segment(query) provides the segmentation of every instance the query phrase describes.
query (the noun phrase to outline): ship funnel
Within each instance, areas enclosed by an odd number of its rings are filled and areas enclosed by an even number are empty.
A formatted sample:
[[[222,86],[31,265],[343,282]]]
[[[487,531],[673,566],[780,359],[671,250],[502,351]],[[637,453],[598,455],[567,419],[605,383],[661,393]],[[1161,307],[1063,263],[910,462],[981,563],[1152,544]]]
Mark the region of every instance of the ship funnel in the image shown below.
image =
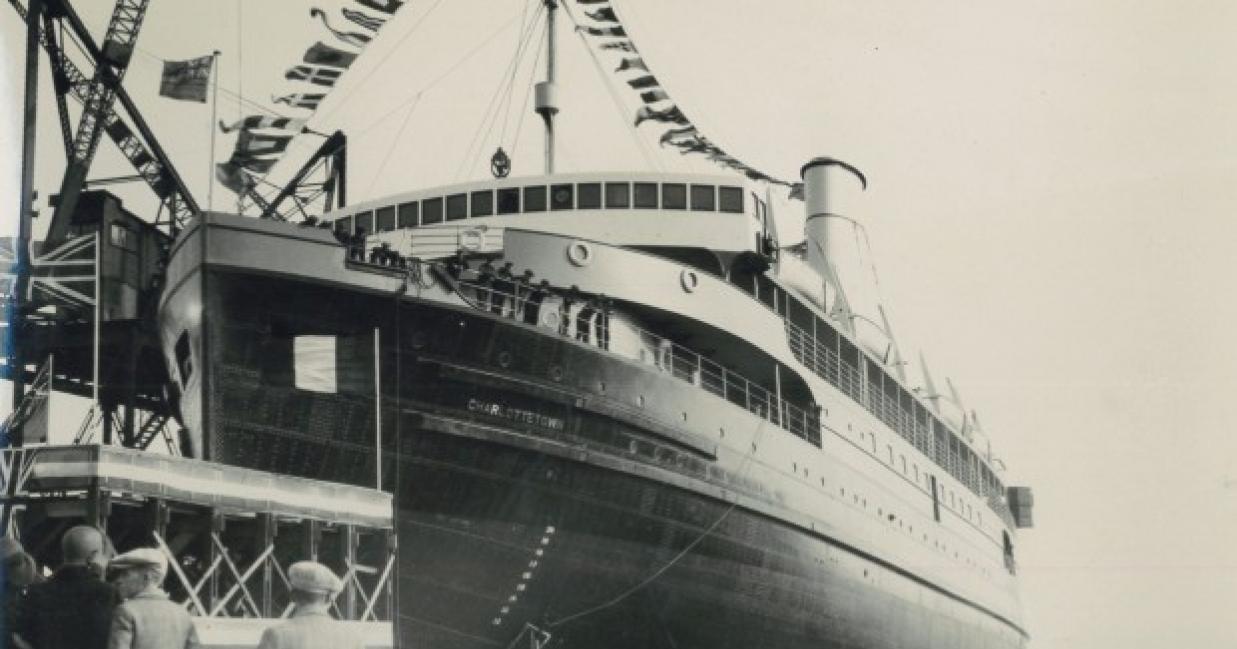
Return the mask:
[[[887,351],[891,338],[883,326],[874,283],[866,278],[872,277],[870,268],[864,258],[867,251],[862,222],[858,219],[862,213],[862,194],[866,188],[866,179],[860,170],[847,163],[829,157],[818,157],[801,167],[801,176],[804,182],[805,228],[809,264],[825,281],[830,313],[867,348],[879,357]]]

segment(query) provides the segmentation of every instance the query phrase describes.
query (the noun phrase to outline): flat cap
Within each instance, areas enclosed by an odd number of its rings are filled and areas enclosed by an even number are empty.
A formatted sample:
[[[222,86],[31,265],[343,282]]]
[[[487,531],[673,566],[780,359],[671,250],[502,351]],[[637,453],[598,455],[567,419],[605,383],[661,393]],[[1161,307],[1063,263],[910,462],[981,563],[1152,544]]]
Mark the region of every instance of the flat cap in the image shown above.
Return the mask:
[[[340,592],[343,586],[342,581],[327,567],[319,563],[311,561],[300,561],[291,565],[288,571],[289,584],[293,589],[308,592],[331,594]]]
[[[162,573],[166,573],[168,566],[166,557],[160,550],[153,548],[138,548],[124,553],[114,558],[108,565],[109,569],[149,568],[153,567],[158,569]]]

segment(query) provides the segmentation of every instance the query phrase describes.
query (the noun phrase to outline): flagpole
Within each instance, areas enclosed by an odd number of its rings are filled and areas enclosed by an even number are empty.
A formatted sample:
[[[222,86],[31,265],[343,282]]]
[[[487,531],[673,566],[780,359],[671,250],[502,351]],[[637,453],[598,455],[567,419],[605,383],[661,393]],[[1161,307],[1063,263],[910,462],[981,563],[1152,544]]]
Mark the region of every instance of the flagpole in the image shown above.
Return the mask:
[[[217,117],[218,77],[218,59],[221,54],[220,50],[215,50],[212,55],[211,73],[213,78],[211,115],[209,127],[210,139],[210,150],[208,162],[208,191],[207,210],[213,210],[213,190],[215,183],[214,165],[215,155],[215,124]]]

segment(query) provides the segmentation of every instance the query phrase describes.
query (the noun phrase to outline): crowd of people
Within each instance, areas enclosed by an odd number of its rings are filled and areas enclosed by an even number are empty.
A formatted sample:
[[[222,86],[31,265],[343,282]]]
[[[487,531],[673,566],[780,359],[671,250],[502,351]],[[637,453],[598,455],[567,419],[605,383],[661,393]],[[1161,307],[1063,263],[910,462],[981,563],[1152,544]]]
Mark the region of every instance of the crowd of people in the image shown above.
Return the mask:
[[[587,344],[593,344],[609,349],[610,329],[609,323],[614,302],[603,294],[594,295],[586,294],[574,285],[565,290],[555,290],[545,278],[537,281],[531,268],[515,274],[512,261],[497,267],[487,259],[474,270],[461,260],[454,259],[447,262],[446,269],[455,279],[472,288],[476,299],[476,305],[493,313],[519,320],[527,324],[538,325],[545,321],[556,322],[559,333]],[[547,297],[558,301],[554,319],[545,319]]]
[[[33,559],[14,538],[0,537],[0,567],[3,571],[5,621],[2,646],[6,649],[181,649],[201,646],[192,619],[184,607],[171,601],[163,586],[169,568],[165,553],[155,548],[138,548],[115,556],[108,538],[95,527],[80,525],[68,529],[61,537],[62,564],[47,579],[40,576]],[[290,618],[264,630],[257,649],[360,649],[364,642],[329,615],[330,602],[343,588],[342,582],[329,568],[313,561],[294,562],[287,573],[293,610]]]

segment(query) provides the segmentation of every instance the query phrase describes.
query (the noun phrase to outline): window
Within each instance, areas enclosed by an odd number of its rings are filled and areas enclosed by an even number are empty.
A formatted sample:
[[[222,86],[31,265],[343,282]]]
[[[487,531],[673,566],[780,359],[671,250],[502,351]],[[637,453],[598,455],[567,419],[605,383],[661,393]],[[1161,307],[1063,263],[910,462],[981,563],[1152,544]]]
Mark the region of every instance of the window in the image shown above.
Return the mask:
[[[517,188],[509,188],[505,189],[499,189],[497,193],[498,201],[498,214],[502,215],[519,213],[520,209],[520,190]]]
[[[335,221],[335,231],[347,234],[352,234],[352,226],[353,220],[351,216],[343,217]]]
[[[376,211],[376,230],[379,232],[385,232],[394,230],[396,225],[395,205],[381,208]]]
[[[439,198],[427,199],[422,202],[422,225],[441,223],[443,220],[443,200],[440,196]]]
[[[400,204],[398,211],[398,228],[405,228],[416,227],[419,223],[419,203],[415,201]]]
[[[551,204],[550,206],[552,210],[568,210],[574,208],[574,187],[570,184],[558,184],[551,187]]]
[[[744,213],[743,198],[743,189],[736,187],[731,187],[723,186],[719,188],[719,208],[721,212],[736,213]]]
[[[137,240],[135,234],[124,224],[115,222],[110,224],[109,233],[109,240],[111,244],[122,249],[136,251],[137,249]]]
[[[656,183],[634,183],[634,207],[645,209],[649,208],[656,209],[658,206],[657,193],[657,187]]]
[[[545,211],[547,202],[546,188],[543,186],[537,186],[533,187],[524,187],[524,212],[538,212]]]
[[[662,205],[663,209],[686,209],[686,186],[682,184],[667,183],[662,185]]]
[[[191,355],[188,332],[184,331],[179,337],[175,345],[174,351],[178,370],[180,377],[182,387],[186,386],[192,373],[192,366]]]
[[[467,216],[467,195],[462,193],[446,196],[446,219],[449,221],[462,219]]]
[[[471,194],[471,210],[470,214],[472,217],[485,216],[493,215],[493,191],[478,191]]]
[[[600,183],[582,183],[577,186],[577,207],[580,209],[597,209],[601,207],[601,187]]]
[[[630,197],[630,185],[627,183],[606,183],[605,188],[605,208],[627,208],[631,206]]]
[[[691,209],[695,211],[715,211],[715,188],[710,185],[691,185]]]
[[[356,215],[356,232],[359,233],[370,234],[374,232],[374,216],[372,212],[363,212]]]

